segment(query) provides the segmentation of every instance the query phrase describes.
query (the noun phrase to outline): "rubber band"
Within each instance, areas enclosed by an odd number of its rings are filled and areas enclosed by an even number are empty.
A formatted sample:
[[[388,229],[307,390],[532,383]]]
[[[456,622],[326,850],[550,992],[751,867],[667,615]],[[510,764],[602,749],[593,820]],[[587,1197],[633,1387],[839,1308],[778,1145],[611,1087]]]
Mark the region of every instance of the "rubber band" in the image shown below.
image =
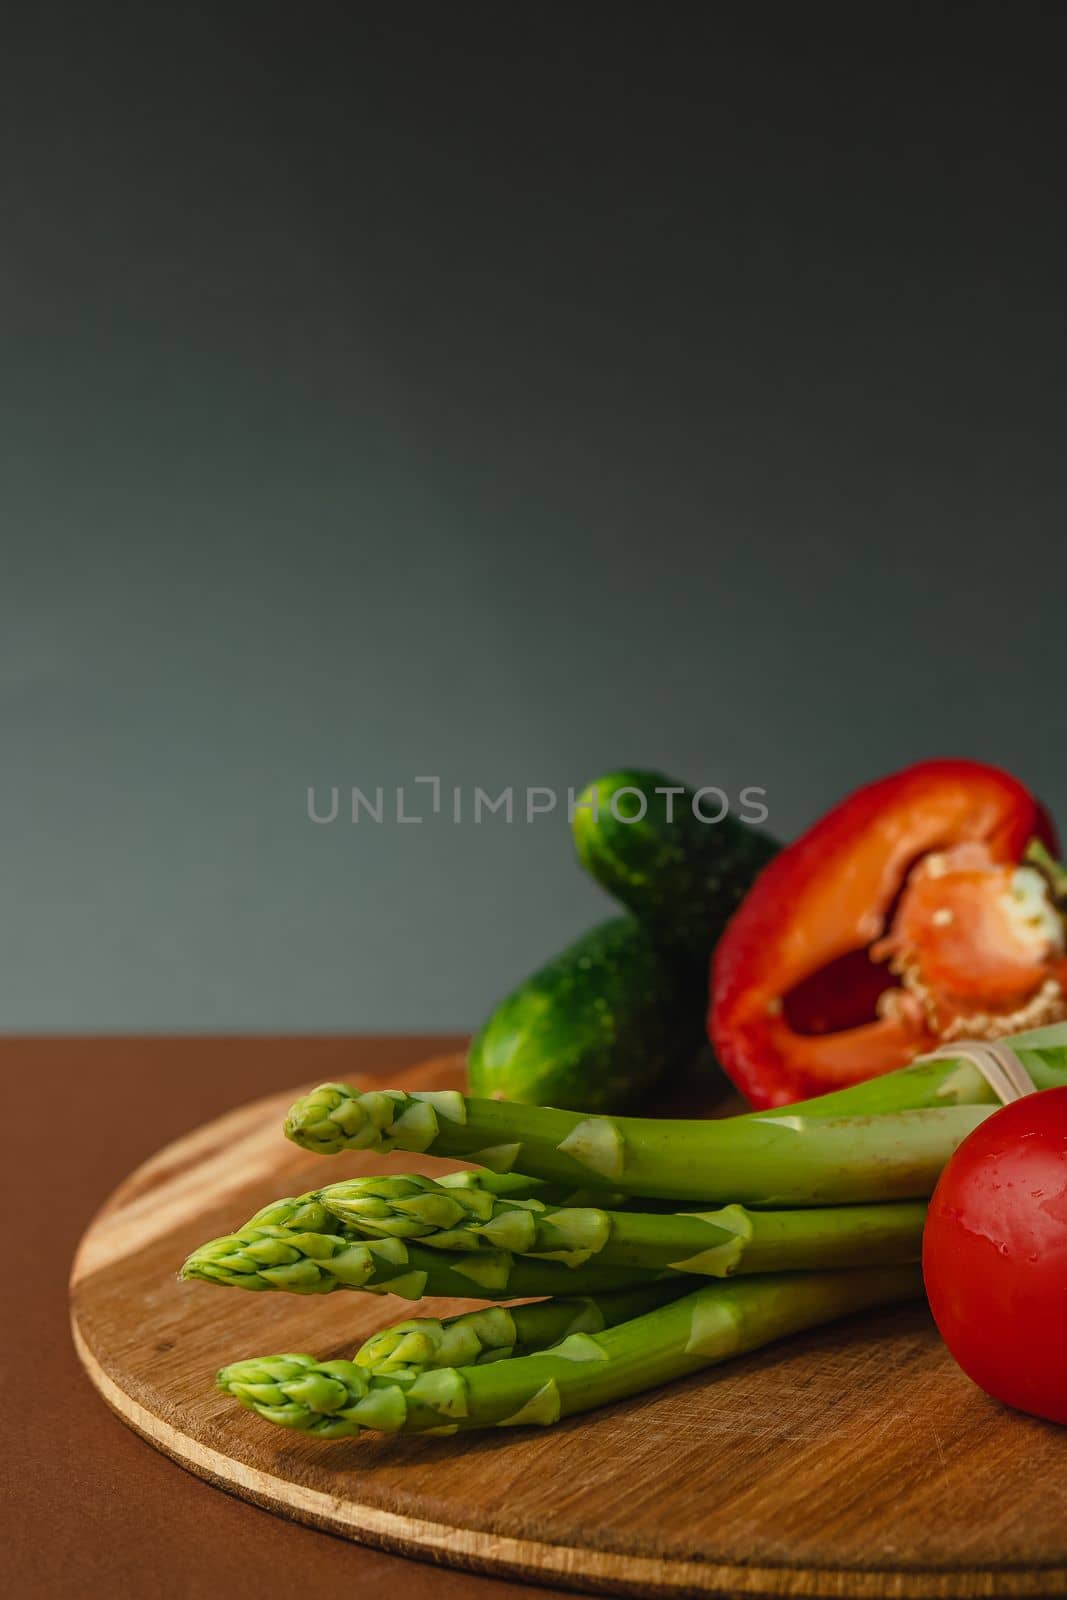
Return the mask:
[[[917,1059],[916,1063],[945,1059],[958,1059],[967,1061],[976,1067],[1000,1101],[1006,1104],[1035,1092],[1037,1088],[1028,1071],[1013,1048],[1005,1043],[976,1040],[962,1040],[952,1044],[947,1044]]]

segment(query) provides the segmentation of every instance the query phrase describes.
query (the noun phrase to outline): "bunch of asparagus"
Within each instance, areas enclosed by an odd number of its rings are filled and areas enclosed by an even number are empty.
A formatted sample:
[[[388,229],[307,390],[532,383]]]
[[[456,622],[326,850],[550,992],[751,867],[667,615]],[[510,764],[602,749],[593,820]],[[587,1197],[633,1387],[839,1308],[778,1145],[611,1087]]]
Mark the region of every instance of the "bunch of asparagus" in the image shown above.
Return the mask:
[[[997,1107],[991,1089],[968,1060],[933,1059],[790,1108],[714,1121],[677,1121],[593,1116],[440,1092],[360,1091],[335,1083],[318,1089],[291,1108],[284,1131],[306,1150],[418,1151],[478,1164],[438,1179],[407,1175],[350,1179],[265,1207],[236,1233],[203,1245],[185,1263],[182,1276],[252,1290],[315,1294],[350,1288],[417,1299],[430,1295],[538,1303],[488,1307],[446,1320],[419,1317],[376,1332],[349,1360],[320,1361],[300,1353],[233,1362],[218,1374],[219,1387],[271,1423],[323,1437],[353,1436],[366,1428],[410,1434],[548,1422],[619,1399],[840,1316],[922,1295],[919,1261],[925,1202],[943,1165],[964,1137]],[[1067,1023],[1010,1039],[1038,1089],[1067,1085]]]

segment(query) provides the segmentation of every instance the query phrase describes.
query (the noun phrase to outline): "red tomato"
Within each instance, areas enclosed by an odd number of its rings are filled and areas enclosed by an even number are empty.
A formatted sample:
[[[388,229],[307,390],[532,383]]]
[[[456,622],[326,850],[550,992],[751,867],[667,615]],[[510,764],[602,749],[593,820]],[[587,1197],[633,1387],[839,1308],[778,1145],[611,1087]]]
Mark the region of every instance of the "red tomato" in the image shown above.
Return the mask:
[[[1067,1148],[1067,1087],[1029,1095],[994,1114],[968,1137],[945,1168],[931,1202],[924,1236],[923,1267],[930,1307],[947,1347],[964,1371],[991,1396],[1013,1407],[1059,1423],[1067,1423]]]

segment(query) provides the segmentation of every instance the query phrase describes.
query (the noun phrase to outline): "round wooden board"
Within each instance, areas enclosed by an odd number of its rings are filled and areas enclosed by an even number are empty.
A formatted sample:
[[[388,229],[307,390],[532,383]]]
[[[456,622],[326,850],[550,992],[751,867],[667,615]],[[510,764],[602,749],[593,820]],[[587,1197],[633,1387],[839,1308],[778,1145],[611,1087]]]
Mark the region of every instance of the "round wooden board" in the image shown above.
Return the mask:
[[[195,1243],[230,1230],[270,1198],[315,1187],[326,1167],[282,1139],[279,1124],[297,1089],[227,1115],[163,1150],[122,1184],[88,1229],[73,1266],[71,1289],[74,1342],[89,1375],[108,1403],[145,1438],[202,1478],[277,1512],[343,1536],[432,1561],[573,1588],[633,1594],[864,1597],[1067,1595],[1067,1434],[994,1406],[956,1370],[918,1306],[839,1324],[639,1398],[553,1427],[439,1439],[374,1437],[325,1444],[271,1429],[214,1391],[213,1372],[226,1361],[257,1353],[306,1349],[331,1357],[346,1353],[376,1327],[420,1311],[445,1315],[471,1302],[411,1303],[342,1292],[323,1298],[235,1294],[176,1280],[176,1269]],[[446,1087],[459,1081],[460,1060],[451,1056],[403,1075],[408,1087]],[[329,1164],[330,1180],[363,1171],[396,1170],[396,1160],[347,1155]],[[444,1163],[406,1158],[405,1166],[432,1173]]]

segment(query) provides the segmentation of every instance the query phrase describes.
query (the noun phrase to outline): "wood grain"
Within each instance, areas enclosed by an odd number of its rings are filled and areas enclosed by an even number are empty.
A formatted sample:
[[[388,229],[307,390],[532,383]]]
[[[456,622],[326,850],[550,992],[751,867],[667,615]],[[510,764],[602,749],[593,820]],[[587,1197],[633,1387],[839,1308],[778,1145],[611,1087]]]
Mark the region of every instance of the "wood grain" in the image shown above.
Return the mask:
[[[475,1302],[410,1303],[344,1292],[320,1299],[243,1294],[177,1282],[175,1270],[194,1244],[237,1225],[268,1199],[315,1186],[326,1165],[283,1141],[278,1128],[295,1090],[228,1114],[161,1152],[121,1185],[87,1231],[71,1273],[72,1322],[79,1356],[106,1400],[138,1432],[198,1475],[261,1505],[353,1539],[450,1565],[607,1592],[760,1596],[957,1597],[1067,1595],[1067,1437],[1049,1425],[1007,1413],[986,1400],[953,1365],[918,1307],[851,1321],[555,1428],[446,1439],[368,1437],[326,1444],[271,1430],[213,1390],[212,1373],[225,1361],[289,1348],[342,1355],[375,1328],[421,1309],[442,1315]],[[406,1086],[441,1087],[457,1081],[459,1058],[445,1057],[403,1075]],[[397,1167],[396,1160],[351,1155],[329,1162],[330,1178]],[[405,1167],[432,1172],[443,1164],[405,1157]]]

